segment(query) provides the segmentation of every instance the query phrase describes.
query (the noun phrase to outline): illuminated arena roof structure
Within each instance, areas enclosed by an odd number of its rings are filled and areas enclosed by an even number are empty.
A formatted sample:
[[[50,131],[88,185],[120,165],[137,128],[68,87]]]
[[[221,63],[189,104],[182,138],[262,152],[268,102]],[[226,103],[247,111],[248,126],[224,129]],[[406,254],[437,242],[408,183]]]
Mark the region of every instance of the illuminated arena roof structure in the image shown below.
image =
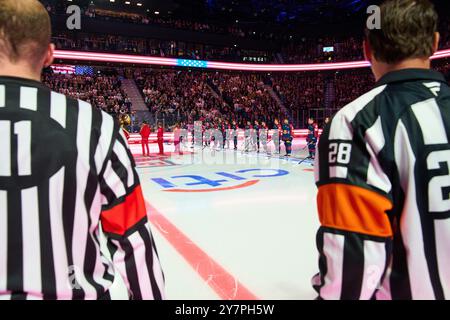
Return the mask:
[[[146,65],[171,66],[176,67],[199,68],[227,70],[241,71],[284,72],[288,71],[292,72],[332,70],[351,69],[369,67],[370,63],[367,61],[360,61],[336,63],[306,64],[265,64],[237,63],[210,61],[183,59],[158,57],[116,54],[112,54],[89,52],[58,50],[55,53],[55,58],[65,60],[100,62],[110,62],[131,64]],[[431,58],[434,59],[450,58],[450,49],[439,51]]]

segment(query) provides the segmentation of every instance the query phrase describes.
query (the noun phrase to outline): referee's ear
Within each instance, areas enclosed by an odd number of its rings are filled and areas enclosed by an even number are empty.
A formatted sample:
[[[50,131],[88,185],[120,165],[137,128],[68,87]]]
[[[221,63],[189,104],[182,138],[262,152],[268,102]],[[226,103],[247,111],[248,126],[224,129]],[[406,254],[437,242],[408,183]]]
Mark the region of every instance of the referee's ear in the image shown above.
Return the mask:
[[[440,34],[439,32],[435,32],[434,36],[433,47],[433,54],[438,51],[440,39]]]
[[[363,46],[364,56],[365,60],[371,62],[372,64],[373,55],[372,50],[370,46],[368,41],[366,40],[363,41]]]
[[[52,43],[50,43],[47,50],[45,58],[43,64],[43,68],[47,68],[48,67],[53,63],[54,57],[55,45]]]

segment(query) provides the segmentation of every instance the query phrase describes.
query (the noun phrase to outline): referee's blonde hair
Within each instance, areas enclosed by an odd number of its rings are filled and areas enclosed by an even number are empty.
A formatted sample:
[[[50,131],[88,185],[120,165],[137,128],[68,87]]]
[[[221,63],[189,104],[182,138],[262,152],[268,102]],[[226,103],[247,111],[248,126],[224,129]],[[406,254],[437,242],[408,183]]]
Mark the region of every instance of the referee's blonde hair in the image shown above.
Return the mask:
[[[51,25],[50,18],[46,9],[38,0],[0,0],[0,60],[9,59],[13,64],[23,60],[28,62],[33,65],[40,61],[45,55],[51,40]]]

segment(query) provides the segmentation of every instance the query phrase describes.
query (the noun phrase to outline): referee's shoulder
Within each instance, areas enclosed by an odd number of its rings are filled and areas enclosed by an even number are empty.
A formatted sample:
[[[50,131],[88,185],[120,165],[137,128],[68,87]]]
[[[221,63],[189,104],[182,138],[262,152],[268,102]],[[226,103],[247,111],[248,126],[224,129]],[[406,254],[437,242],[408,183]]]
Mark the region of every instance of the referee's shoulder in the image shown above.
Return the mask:
[[[111,115],[104,111],[98,108],[94,107],[91,103],[84,101],[80,99],[76,99],[66,95],[64,95],[66,98],[69,106],[69,101],[74,102],[70,105],[76,105],[78,108],[79,117],[83,118],[84,117],[86,121],[85,124],[90,125],[92,130],[99,129],[99,131],[101,127],[106,121],[108,126],[112,126],[114,131],[115,132],[119,130],[119,126],[116,120]],[[91,119],[91,121],[88,120]]]
[[[335,115],[331,121],[330,125],[333,127],[341,127],[343,126],[350,127],[352,122],[358,113],[363,112],[368,106],[372,104],[377,97],[385,93],[389,85],[381,85],[375,87],[366,93],[362,95],[345,106],[338,111]]]

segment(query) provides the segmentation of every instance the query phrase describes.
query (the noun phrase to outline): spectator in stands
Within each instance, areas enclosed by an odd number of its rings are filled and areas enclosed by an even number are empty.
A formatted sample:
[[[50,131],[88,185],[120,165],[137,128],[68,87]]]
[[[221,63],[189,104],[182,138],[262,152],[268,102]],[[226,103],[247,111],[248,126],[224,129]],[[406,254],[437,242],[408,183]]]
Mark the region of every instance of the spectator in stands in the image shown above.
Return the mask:
[[[132,104],[127,99],[126,95],[121,87],[120,79],[116,76],[98,75],[94,76],[86,75],[59,74],[43,73],[42,82],[54,91],[64,94],[73,98],[83,100],[100,109],[116,117],[120,115],[128,114]]]

